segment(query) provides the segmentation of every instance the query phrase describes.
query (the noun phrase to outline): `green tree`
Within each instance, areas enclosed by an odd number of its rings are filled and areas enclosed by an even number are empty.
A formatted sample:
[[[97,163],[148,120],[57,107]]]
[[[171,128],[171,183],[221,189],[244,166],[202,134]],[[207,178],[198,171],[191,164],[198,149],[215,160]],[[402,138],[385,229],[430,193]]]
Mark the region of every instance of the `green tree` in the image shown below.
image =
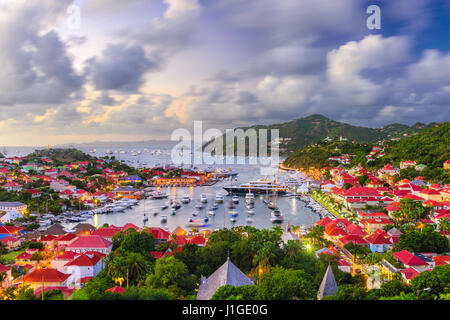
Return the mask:
[[[265,300],[288,300],[292,299],[309,300],[314,299],[317,293],[315,286],[313,284],[311,276],[301,270],[286,269],[279,267],[275,267],[269,272],[263,273],[260,285],[258,298]]]

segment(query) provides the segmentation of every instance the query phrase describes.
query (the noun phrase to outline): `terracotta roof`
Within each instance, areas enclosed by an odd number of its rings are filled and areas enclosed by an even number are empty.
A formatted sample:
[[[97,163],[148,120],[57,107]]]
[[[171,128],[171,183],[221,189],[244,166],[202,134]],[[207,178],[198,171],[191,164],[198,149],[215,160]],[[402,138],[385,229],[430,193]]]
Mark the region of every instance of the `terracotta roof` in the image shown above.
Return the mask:
[[[98,235],[102,237],[112,238],[116,233],[120,232],[120,229],[114,228],[110,228],[100,228],[92,232],[91,235]]]
[[[108,248],[111,244],[111,242],[97,235],[89,235],[85,236],[80,236],[73,242],[67,247],[67,249],[80,248]]]
[[[450,264],[450,256],[447,256],[444,255],[440,256],[435,256],[431,258],[435,261],[436,266],[446,265]]]
[[[71,261],[69,262],[64,266],[94,266],[102,259],[99,257],[94,255],[82,254],[77,256]]]
[[[367,241],[371,244],[377,245],[378,244],[392,244],[390,240],[384,237],[382,234],[378,233],[374,233],[366,238]]]
[[[404,251],[397,252],[392,254],[392,256],[396,257],[397,259],[405,265],[410,266],[416,266],[418,265],[423,266],[428,264],[422,260],[406,250],[402,250]]]
[[[206,239],[204,237],[197,235],[193,237],[189,240],[189,243],[199,245],[204,245],[206,243]]]
[[[165,240],[169,239],[170,235],[170,233],[162,228],[154,227],[155,228],[150,228],[149,227],[148,232],[152,233],[152,234],[155,239],[159,239],[159,240],[163,239]]]
[[[417,270],[412,267],[411,267],[401,270],[401,272],[407,280],[413,279],[414,278],[420,274]]]
[[[125,292],[125,288],[124,290],[123,288],[118,286],[115,286],[111,288],[104,291],[107,292],[117,293],[121,294]]]
[[[5,266],[0,264],[0,273],[9,271],[11,269]]]
[[[24,276],[23,281],[26,283],[32,282],[37,283],[35,282],[41,283],[42,281],[47,282],[62,282],[66,280],[70,275],[71,274],[65,274],[55,269],[49,268],[44,268],[40,269],[36,269],[32,272],[31,273]]]

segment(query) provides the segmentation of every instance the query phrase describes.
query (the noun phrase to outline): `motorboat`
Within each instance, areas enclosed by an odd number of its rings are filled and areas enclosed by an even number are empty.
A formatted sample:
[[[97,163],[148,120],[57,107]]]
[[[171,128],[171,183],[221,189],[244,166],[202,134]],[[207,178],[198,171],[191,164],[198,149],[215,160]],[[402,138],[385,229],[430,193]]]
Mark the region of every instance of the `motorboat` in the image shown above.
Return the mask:
[[[255,213],[255,211],[251,209],[252,210],[247,210],[247,214],[252,215],[256,214]]]
[[[208,213],[209,215],[214,216],[215,215],[215,211],[213,210],[209,210]]]
[[[200,199],[201,203],[207,203],[208,199],[207,201],[207,197],[206,194],[202,194]]]
[[[216,204],[212,205],[210,208],[209,206],[209,210],[214,210],[212,211],[217,210],[218,210],[219,206]]]
[[[150,194],[150,199],[155,200],[159,199],[163,199],[168,198],[168,195],[164,193],[157,191],[154,192]]]
[[[224,199],[223,195],[221,194],[216,194],[215,201],[217,203],[223,203]]]
[[[184,204],[186,204],[190,202],[190,197],[186,196],[182,198],[181,202]]]
[[[196,204],[195,207],[197,209],[202,209],[205,207],[201,204]]]
[[[163,223],[167,222],[167,216],[163,215],[161,217],[161,223]]]
[[[239,197],[235,196],[232,197],[232,202],[236,204],[240,203],[239,202]]]
[[[157,216],[158,214],[158,212],[156,211],[152,213],[154,214],[152,215]]]
[[[255,198],[253,193],[247,193],[245,197],[245,199],[247,204],[251,204],[254,203]]]
[[[270,217],[271,222],[275,223],[279,223],[283,222],[284,219],[282,215],[281,214],[277,216],[278,215],[275,215],[272,211],[271,215],[271,219]]]
[[[168,207],[168,205],[166,204],[162,205],[159,207],[163,210],[167,209]]]
[[[246,219],[247,224],[248,223],[251,223],[255,220],[249,217]]]
[[[230,220],[231,222],[235,222],[238,220],[234,217],[231,217]]]
[[[205,216],[204,219],[204,221],[205,223],[209,221],[209,218]]]
[[[274,204],[271,200],[268,204],[268,208],[272,209],[276,209],[277,208],[275,202]]]
[[[179,209],[181,206],[176,200],[172,200],[171,204],[171,208],[175,209]]]
[[[287,193],[287,187],[278,183],[273,181],[263,180],[256,181],[252,181],[248,183],[235,186],[225,186],[224,189],[230,194],[241,194],[243,195],[249,193],[258,194],[262,194],[271,193],[276,194],[283,195]]]
[[[171,214],[172,216],[176,215],[176,210],[172,210]]]
[[[148,218],[145,213],[144,216],[143,221],[144,223],[148,221]]]
[[[193,217],[198,216],[198,211],[194,211],[192,214],[192,216],[195,216]]]

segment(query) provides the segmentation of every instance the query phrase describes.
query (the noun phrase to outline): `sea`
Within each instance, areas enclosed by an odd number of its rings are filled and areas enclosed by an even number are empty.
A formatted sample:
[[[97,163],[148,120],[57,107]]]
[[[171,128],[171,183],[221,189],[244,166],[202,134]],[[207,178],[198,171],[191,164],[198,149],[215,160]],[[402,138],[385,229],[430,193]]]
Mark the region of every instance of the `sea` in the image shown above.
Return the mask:
[[[250,225],[260,229],[271,228],[275,225],[280,225],[284,230],[288,223],[293,226],[305,225],[307,227],[314,225],[320,218],[318,214],[305,206],[304,202],[292,196],[277,196],[269,195],[270,199],[275,202],[285,220],[280,224],[271,222],[270,216],[271,211],[263,201],[265,196],[255,196],[254,215],[248,215],[244,196],[239,196],[239,201],[235,209],[238,213],[235,223],[230,221],[231,215],[228,206],[231,198],[223,187],[229,185],[235,185],[265,178],[274,178],[270,176],[265,176],[261,165],[251,163],[247,157],[235,157],[232,164],[194,164],[193,168],[209,170],[214,169],[230,170],[238,175],[234,178],[221,181],[211,186],[187,187],[167,187],[158,189],[168,195],[168,199],[153,200],[149,199],[142,200],[135,206],[122,212],[103,214],[96,214],[84,222],[97,226],[105,224],[120,226],[131,223],[139,227],[163,227],[171,231],[178,227],[189,230],[189,219],[194,211],[198,211],[198,215],[192,219],[201,220],[208,216],[209,221],[196,228],[213,230],[243,225]],[[119,160],[131,166],[142,168],[148,168],[172,164],[171,151],[174,144],[162,143],[155,143],[145,146],[140,143],[135,145],[127,143],[107,147],[103,145],[82,145],[74,147],[93,156],[100,157],[106,156],[109,150]],[[6,147],[1,149],[8,157],[17,156],[24,156],[40,148],[32,147]],[[218,192],[224,195],[224,201],[215,212],[214,216],[208,215],[208,207],[215,203],[215,197]],[[176,198],[181,206],[173,216],[171,207],[162,211],[161,206]],[[208,202],[203,209],[197,210],[194,205],[200,203],[201,194],[206,194]],[[188,204],[181,204],[181,199],[188,195],[192,201]],[[289,173],[277,170],[276,175],[280,177]],[[167,222],[163,223],[161,219],[162,214],[167,216]],[[69,229],[77,223],[68,223],[64,225]],[[247,221],[248,216],[253,218],[252,222]],[[144,215],[148,217],[148,221],[144,222]]]

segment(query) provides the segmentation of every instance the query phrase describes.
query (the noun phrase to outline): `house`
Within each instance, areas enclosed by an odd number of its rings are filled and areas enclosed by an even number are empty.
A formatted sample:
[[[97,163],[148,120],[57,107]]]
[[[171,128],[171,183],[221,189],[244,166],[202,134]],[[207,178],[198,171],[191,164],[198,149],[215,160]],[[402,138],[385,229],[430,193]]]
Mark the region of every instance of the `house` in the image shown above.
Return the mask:
[[[18,265],[22,265],[31,264],[31,259],[33,255],[31,253],[23,252],[17,256],[15,260],[15,264]]]
[[[3,188],[9,191],[11,191],[16,192],[22,190],[22,186],[23,187],[21,184],[14,182],[10,182],[0,186]]]
[[[66,247],[66,250],[75,252],[80,253],[90,251],[95,251],[106,254],[110,254],[112,247],[112,243],[98,235],[82,235],[84,236],[79,236],[76,240]]]
[[[160,243],[168,241],[170,234],[169,232],[161,228],[157,227],[153,227],[146,230],[151,233],[153,236],[155,241],[155,245],[158,246]]]
[[[5,212],[5,213],[13,211],[17,212],[21,214],[25,213],[27,210],[27,205],[21,202],[0,202],[0,212]]]
[[[341,256],[341,258],[338,262],[338,269],[344,272],[351,273],[352,271],[352,265],[344,259]]]
[[[374,233],[367,237],[366,238],[365,240],[369,243],[369,247],[372,252],[377,253],[384,253],[389,246],[392,246],[392,243],[389,238],[385,237],[382,233],[378,232],[374,232]]]
[[[98,235],[109,241],[112,241],[113,236],[117,233],[121,231],[122,230],[113,227],[109,227],[107,228],[100,228],[96,230],[91,233],[93,235]]]
[[[68,263],[74,259],[77,254],[76,252],[70,251],[65,251],[57,254],[51,259],[50,263],[50,267],[62,272],[64,271],[64,266]]]
[[[370,234],[379,229],[383,229],[385,226],[394,224],[393,222],[385,218],[371,218],[373,219],[363,220],[362,223],[364,224],[367,231]]]
[[[369,246],[369,245],[368,241],[361,236],[359,235],[347,235],[342,237],[338,240],[338,244],[342,247],[343,247],[349,243],[351,242],[357,245],[362,246]]]
[[[55,223],[57,224],[54,224],[48,228],[42,233],[45,235],[65,235],[67,232],[61,224]]]
[[[2,226],[4,225],[0,226],[0,239],[2,239],[8,237],[16,237],[24,232],[24,229],[20,227],[8,226]]]
[[[66,233],[68,234],[60,235],[55,239],[55,244],[59,247],[65,247],[71,244],[77,237],[78,236],[72,233]]]
[[[5,223],[9,223],[14,221],[24,216],[21,215],[21,214],[15,211],[12,211],[8,212],[1,217],[0,218],[0,222]]]
[[[439,191],[432,189],[422,189],[418,194],[418,196],[422,197],[423,199],[428,200],[441,201],[442,199],[441,193]]]
[[[200,246],[205,246],[206,242],[206,238],[203,237],[199,235],[197,235],[188,240],[190,244],[194,244]]]
[[[411,166],[415,167],[416,166],[416,162],[414,161],[409,160],[407,161],[400,162],[400,169],[405,169]]]
[[[21,282],[29,285],[34,289],[44,286],[53,287],[67,287],[66,282],[70,275],[69,274],[65,274],[55,269],[51,268],[36,268],[35,270],[28,274],[24,276]]]
[[[58,237],[54,235],[43,235],[45,236],[41,237],[40,242],[44,243],[46,247],[48,247],[53,248],[55,245],[55,239]]]
[[[86,252],[75,256],[73,260],[67,263],[64,267],[64,273],[71,275],[67,280],[67,285],[71,287],[80,288],[84,286],[86,282],[97,276],[104,267],[103,258],[107,255],[95,251],[91,252]]]
[[[0,264],[0,274],[3,273],[6,275],[3,281],[0,282],[0,288],[4,288],[2,289],[9,288],[11,285],[11,270],[10,268]]]
[[[409,284],[411,280],[419,275],[420,273],[416,268],[412,267],[408,267],[408,268],[401,270],[400,270],[402,277],[407,284]]]
[[[21,240],[15,237],[11,236],[7,236],[7,237],[0,239],[0,240],[6,248],[10,250],[19,247],[21,244]]]
[[[199,300],[210,300],[216,291],[221,287],[225,285],[240,286],[250,285],[254,285],[254,282],[249,278],[238,268],[231,262],[228,257],[226,262],[220,267],[207,279],[203,276],[202,276],[196,299]]]
[[[406,250],[396,252],[391,255],[395,258],[405,266],[405,268],[414,267],[416,270],[421,271],[425,270],[429,267],[428,263]]]
[[[97,229],[92,225],[87,223],[79,223],[73,228],[75,231],[74,233],[77,235],[88,235]]]

